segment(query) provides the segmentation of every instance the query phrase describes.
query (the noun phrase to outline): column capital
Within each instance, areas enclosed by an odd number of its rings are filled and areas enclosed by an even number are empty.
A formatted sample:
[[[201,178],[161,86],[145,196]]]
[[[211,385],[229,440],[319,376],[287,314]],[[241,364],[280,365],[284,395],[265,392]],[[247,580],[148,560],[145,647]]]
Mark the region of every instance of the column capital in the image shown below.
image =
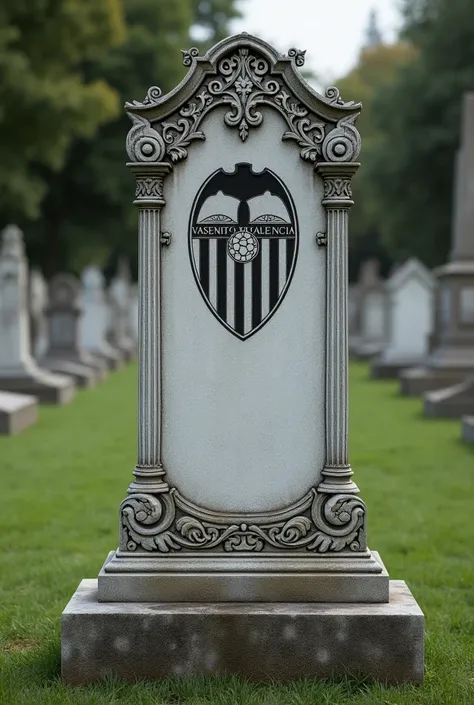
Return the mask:
[[[352,178],[360,165],[358,162],[322,162],[315,165],[315,171],[324,179],[324,197],[322,202],[325,207],[340,208],[349,208],[353,205],[351,184]]]
[[[166,202],[163,195],[164,179],[172,170],[172,166],[168,163],[164,162],[148,162],[142,163],[136,162],[126,163],[134,175],[136,180],[136,188],[134,204],[140,207],[160,207],[164,206]]]

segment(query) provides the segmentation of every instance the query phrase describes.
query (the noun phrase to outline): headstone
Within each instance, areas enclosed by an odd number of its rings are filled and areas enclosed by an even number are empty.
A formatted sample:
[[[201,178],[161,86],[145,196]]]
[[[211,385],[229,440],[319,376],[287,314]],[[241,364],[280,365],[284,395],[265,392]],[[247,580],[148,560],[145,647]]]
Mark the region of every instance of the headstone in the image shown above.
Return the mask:
[[[67,376],[53,374],[39,368],[31,355],[28,304],[28,269],[24,249],[22,233],[16,225],[9,225],[3,230],[0,251],[0,390],[29,394],[38,397],[41,403],[63,404],[71,401],[75,394],[74,380]]]
[[[131,335],[136,346],[138,342],[138,288],[134,283],[131,287],[131,291],[129,309],[129,315]]]
[[[474,93],[467,93],[464,97],[461,147],[457,154],[453,225],[453,244],[449,262],[436,270],[437,284],[435,303],[435,330],[432,337],[430,353],[421,365],[404,371],[400,376],[401,393],[405,395],[417,396],[458,384],[474,372],[474,320],[472,313],[474,282]],[[424,410],[430,415],[444,415],[443,409],[451,406],[446,395],[429,398]]]
[[[74,275],[61,273],[54,276],[49,285],[49,305],[47,311],[49,334],[49,345],[45,356],[41,361],[42,366],[53,371],[66,373],[73,377],[80,387],[89,387],[93,386],[107,375],[107,365],[105,361],[95,358],[82,347],[80,321],[82,314],[81,285],[78,279]]]
[[[111,281],[109,290],[111,301],[112,317],[111,336],[110,340],[112,345],[120,350],[127,361],[131,361],[136,355],[136,347],[131,334],[130,308],[131,290],[130,281],[131,277],[127,259],[121,258],[119,262],[117,274]]]
[[[357,289],[357,312],[355,316],[355,326],[357,333],[351,339],[351,355],[360,359],[368,359],[380,353],[384,345],[387,335],[386,312],[386,295],[383,281],[379,275],[379,262],[374,259],[369,259],[362,264]]]
[[[403,265],[396,268],[386,283],[387,305],[387,322],[388,340],[381,354],[371,365],[371,377],[376,378],[384,378],[397,377],[401,370],[421,362],[427,354],[429,334],[431,330],[435,280],[429,270],[418,260],[413,258],[409,260]]]
[[[118,369],[123,366],[123,354],[107,342],[107,325],[108,317],[107,302],[105,292],[105,280],[103,274],[98,268],[92,266],[84,269],[81,277],[82,281],[83,301],[82,336],[84,348],[94,355],[106,361],[111,370]]]
[[[474,414],[469,416],[464,416],[462,419],[462,439],[464,442],[474,444]],[[474,411],[474,407],[473,407],[471,411]]]
[[[31,354],[34,358],[38,359],[44,356],[48,345],[47,330],[47,325],[45,311],[48,301],[48,290],[47,283],[39,269],[33,268],[30,273],[29,284],[29,301]]]
[[[31,395],[13,393],[0,390],[0,435],[15,435],[30,426],[36,423],[38,414],[38,398]]]
[[[62,617],[62,675],[69,682],[87,682],[111,671],[124,678],[235,673],[254,679],[314,677],[353,671],[392,681],[423,679],[423,615],[404,582],[390,581],[379,556],[366,547],[366,509],[355,484],[348,457],[347,240],[352,177],[357,170],[360,138],[354,125],[361,105],[343,103],[335,87],[318,96],[301,78],[302,51],[282,56],[262,40],[244,34],[224,40],[199,59],[195,48],[184,55],[190,72],[177,89],[164,97],[153,87],[144,102],[127,104],[133,123],[127,144],[139,212],[140,304],[138,460],[130,487],[120,509],[120,547],[109,555],[97,580],[84,580]]]

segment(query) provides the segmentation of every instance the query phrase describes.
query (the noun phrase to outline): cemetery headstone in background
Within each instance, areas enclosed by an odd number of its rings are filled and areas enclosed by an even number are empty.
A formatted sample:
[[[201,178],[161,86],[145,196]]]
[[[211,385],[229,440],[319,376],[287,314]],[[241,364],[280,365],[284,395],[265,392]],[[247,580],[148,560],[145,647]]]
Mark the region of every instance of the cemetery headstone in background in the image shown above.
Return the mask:
[[[351,338],[351,353],[355,358],[366,359],[379,354],[383,347],[387,334],[386,311],[386,298],[383,280],[379,277],[379,262],[373,258],[362,263],[356,294],[357,310],[355,316],[356,335]]]
[[[36,423],[38,415],[38,400],[35,396],[2,391],[0,389],[0,435],[14,435],[20,432],[26,428]]]
[[[424,359],[428,350],[428,340],[431,329],[435,279],[428,269],[419,260],[411,259],[397,268],[386,282],[386,298],[387,342],[380,356],[371,363],[371,377],[376,378],[397,377],[401,370],[419,363]]]
[[[0,389],[29,394],[39,397],[40,402],[63,404],[71,401],[75,394],[75,384],[73,379],[64,375],[55,375],[39,368],[30,353],[30,325],[28,307],[28,268],[24,250],[22,233],[16,225],[9,225],[3,230],[0,254]]]
[[[474,444],[474,416],[465,416],[462,420],[462,438],[465,442]]]
[[[129,265],[126,259],[120,259],[117,274],[112,280],[109,288],[112,311],[111,344],[122,352],[127,361],[131,361],[136,356],[136,346],[131,334],[130,308],[131,288]]]
[[[131,336],[137,346],[138,342],[138,288],[136,284],[132,284],[131,289],[129,307],[129,315]]]
[[[435,303],[435,327],[431,351],[422,366],[403,371],[400,376],[402,394],[414,396],[460,383],[474,372],[474,163],[474,93],[469,93],[464,96],[462,134],[462,144],[457,156],[455,188],[453,234],[453,245],[449,263],[434,271],[438,281]],[[458,406],[461,416],[461,405],[444,393],[439,398],[430,396],[425,408],[430,414],[442,413],[449,408],[452,414]],[[474,388],[470,396],[474,403]]]
[[[37,269],[33,268],[30,273],[29,284],[29,303],[31,354],[37,359],[43,357],[46,352],[48,343],[47,332],[47,325],[45,311],[48,301],[48,288],[47,283],[41,272]]]
[[[94,267],[87,267],[82,271],[83,303],[82,338],[84,347],[95,356],[99,357],[106,361],[110,368],[115,370],[123,366],[123,356],[121,352],[110,345],[107,340],[108,310],[105,289],[105,280],[101,271]]]
[[[139,271],[140,305],[138,457],[133,481],[120,508],[120,546],[107,558],[98,580],[84,580],[62,615],[62,675],[72,684],[94,680],[111,671],[124,678],[233,673],[255,679],[285,679],[355,672],[393,681],[420,681],[423,674],[423,616],[406,584],[390,580],[379,556],[366,547],[366,511],[348,459],[348,266],[347,257],[348,213],[352,203],[351,180],[359,165],[360,137],[354,125],[361,105],[343,103],[335,87],[318,96],[300,77],[303,53],[292,49],[283,57],[262,40],[244,34],[222,41],[200,59],[195,48],[183,54],[190,73],[175,91],[164,97],[152,87],[143,103],[127,103],[133,125],[126,141],[139,212]]]
[[[49,334],[49,345],[45,358],[41,361],[41,365],[56,372],[63,372],[72,376],[81,387],[92,387],[104,374],[105,363],[101,361],[96,361],[82,348],[80,319],[82,315],[81,288],[79,280],[71,274],[56,274],[49,284],[49,303],[47,311]]]

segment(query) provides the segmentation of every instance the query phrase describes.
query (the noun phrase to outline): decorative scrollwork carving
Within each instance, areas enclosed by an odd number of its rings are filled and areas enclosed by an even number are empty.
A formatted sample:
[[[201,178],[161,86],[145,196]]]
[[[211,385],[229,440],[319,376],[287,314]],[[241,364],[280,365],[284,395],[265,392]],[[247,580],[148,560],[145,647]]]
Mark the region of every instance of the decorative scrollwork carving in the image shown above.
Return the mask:
[[[155,176],[153,177],[137,177],[136,182],[136,199],[145,198],[163,198],[163,190],[164,178],[161,176]]]
[[[187,67],[191,66],[193,59],[199,55],[199,49],[195,47],[192,47],[188,50],[180,50],[183,55],[183,57],[182,62],[185,67]]]
[[[206,139],[200,123],[213,108],[225,106],[224,122],[230,127],[237,128],[242,141],[246,140],[252,128],[258,127],[263,121],[262,105],[270,105],[277,109],[288,125],[288,129],[283,135],[283,139],[296,141],[300,148],[300,155],[304,160],[314,163],[319,159],[331,162],[345,162],[355,160],[360,152],[360,137],[354,125],[357,114],[347,116],[339,120],[336,125],[312,112],[293,94],[292,90],[279,74],[273,74],[268,58],[246,47],[241,47],[218,61],[215,72],[206,78],[192,98],[166,120],[156,122],[153,127],[147,118],[141,115],[131,114],[134,124],[127,139],[127,148],[130,158],[135,161],[160,161],[167,157],[174,163],[187,158],[187,149],[193,141]],[[326,90],[326,96],[334,105],[346,107],[353,105],[342,103],[337,88],[331,87]],[[144,103],[127,103],[128,108],[145,108],[158,98],[151,93],[155,88],[150,90]],[[289,57],[298,66],[303,66],[305,53],[292,48],[289,52]],[[194,47],[182,54],[185,65],[191,65],[198,50]]]
[[[243,142],[248,136],[250,129],[259,126],[263,121],[263,113],[257,108],[263,104],[273,104],[284,117],[290,129],[282,138],[296,140],[301,147],[301,158],[314,162],[321,151],[321,144],[324,138],[324,123],[311,115],[307,109],[284,89],[279,81],[268,75],[270,71],[268,61],[262,57],[250,53],[248,49],[242,48],[239,52],[221,60],[218,65],[218,75],[209,79],[195,99],[180,109],[178,118],[171,122],[162,123],[162,139],[166,146],[166,152],[174,163],[187,157],[187,148],[193,140],[205,138],[204,133],[199,128],[201,122],[209,110],[219,105],[229,105],[224,118],[226,124],[231,127],[237,127]]]
[[[302,51],[295,48],[291,48],[288,52],[288,57],[294,60],[296,66],[300,67],[304,66],[306,50]]]
[[[338,88],[334,86],[329,86],[325,92],[325,98],[329,99],[330,103],[346,108],[354,107],[355,106],[359,107],[362,104],[356,104],[355,101],[344,102],[340,96],[340,92]]]
[[[327,198],[339,199],[344,200],[352,198],[351,178],[330,177],[324,179],[324,197]]]
[[[358,497],[350,494],[328,495],[320,493],[314,488],[302,499],[283,513],[266,513],[255,517],[249,516],[247,521],[227,520],[218,514],[201,508],[184,499],[173,487],[170,492],[156,496],[144,494],[129,495],[121,504],[121,550],[132,552],[138,549],[148,551],[168,552],[183,549],[219,549],[225,552],[261,552],[275,549],[309,551],[320,553],[348,551],[357,552],[366,550],[364,526],[365,505]]]
[[[153,106],[157,104],[162,95],[161,89],[157,86],[153,86],[148,89],[147,95],[143,102],[136,101],[136,100],[129,102],[125,102],[125,108],[140,108],[149,107]]]
[[[322,147],[322,152],[324,159],[328,162],[346,162],[355,161],[360,154],[361,142],[360,136],[354,125],[356,116],[350,115],[339,120],[337,124],[325,137]]]
[[[140,162],[157,161],[161,161],[165,154],[165,145],[161,136],[158,132],[151,127],[149,121],[142,116],[131,113],[130,115],[131,119],[134,124],[127,136],[126,143],[127,154],[132,161]]]

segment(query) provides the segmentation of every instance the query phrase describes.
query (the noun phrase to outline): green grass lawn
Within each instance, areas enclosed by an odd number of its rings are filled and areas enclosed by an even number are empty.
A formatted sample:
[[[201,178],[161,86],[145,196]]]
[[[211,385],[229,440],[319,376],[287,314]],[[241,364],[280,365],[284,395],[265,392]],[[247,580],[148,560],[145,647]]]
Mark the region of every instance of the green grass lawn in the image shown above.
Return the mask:
[[[379,550],[392,578],[405,579],[426,615],[426,678],[423,686],[393,688],[349,679],[331,682],[304,681],[288,685],[253,685],[234,678],[186,679],[130,684],[110,680],[100,685],[75,688],[64,686],[59,679],[60,657],[60,614],[82,578],[96,576],[109,550],[116,548],[118,532],[118,504],[124,495],[136,457],[136,366],[114,374],[99,388],[80,392],[72,404],[63,408],[41,408],[39,423],[19,436],[0,439],[0,704],[71,705],[126,703],[137,705],[332,705],[361,704],[382,705],[461,705],[474,703],[474,450],[460,443],[460,422],[423,420],[420,401],[397,397],[395,382],[369,382],[365,365],[351,366],[351,459],[357,483],[368,506],[370,547]]]

